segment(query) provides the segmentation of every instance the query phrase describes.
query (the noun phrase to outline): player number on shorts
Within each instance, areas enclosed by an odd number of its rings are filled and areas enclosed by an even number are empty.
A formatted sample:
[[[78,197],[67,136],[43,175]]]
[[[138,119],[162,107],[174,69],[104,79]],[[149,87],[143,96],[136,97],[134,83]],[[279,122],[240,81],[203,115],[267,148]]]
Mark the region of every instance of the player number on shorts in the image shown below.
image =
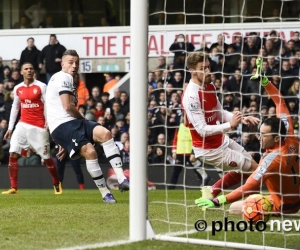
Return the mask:
[[[80,67],[80,72],[83,73],[92,73],[92,61],[90,60],[83,60],[82,62],[81,60]]]

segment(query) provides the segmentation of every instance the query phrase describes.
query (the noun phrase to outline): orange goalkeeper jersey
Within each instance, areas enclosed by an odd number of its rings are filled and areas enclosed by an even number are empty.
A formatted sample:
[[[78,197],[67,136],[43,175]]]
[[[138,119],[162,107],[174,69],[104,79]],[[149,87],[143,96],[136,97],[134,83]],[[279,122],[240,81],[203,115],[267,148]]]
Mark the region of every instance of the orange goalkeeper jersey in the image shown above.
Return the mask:
[[[265,183],[273,201],[273,212],[292,213],[296,213],[300,208],[299,162],[298,152],[299,154],[299,144],[298,140],[294,135],[293,120],[292,120],[284,100],[275,86],[270,82],[265,88],[268,93],[276,105],[276,111],[277,117],[282,119],[288,127],[287,135],[279,147],[267,150],[260,161],[258,167],[247,180],[245,184],[232,192],[226,196],[228,202],[230,203],[252,193],[256,193],[255,190],[259,189],[262,183]]]

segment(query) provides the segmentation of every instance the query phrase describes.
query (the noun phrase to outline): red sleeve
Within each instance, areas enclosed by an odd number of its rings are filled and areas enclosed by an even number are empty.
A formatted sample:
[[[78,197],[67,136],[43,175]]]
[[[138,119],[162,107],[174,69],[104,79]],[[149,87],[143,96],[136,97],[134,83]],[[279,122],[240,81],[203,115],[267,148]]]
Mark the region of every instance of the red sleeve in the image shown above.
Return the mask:
[[[177,146],[177,142],[178,128],[175,130],[173,141],[172,148],[172,152],[176,152]]]
[[[247,180],[245,184],[238,188],[234,190],[225,196],[228,204],[239,200],[243,198],[244,197],[248,196],[251,194],[258,193],[256,192],[260,190],[260,181],[255,180],[253,177],[254,173],[252,173],[250,177]]]
[[[291,117],[288,109],[284,99],[281,94],[279,90],[270,82],[269,83],[265,88],[267,92],[270,96],[271,98],[274,102],[276,106],[276,113],[277,117],[281,119],[285,122],[288,122],[288,129],[287,134],[294,134],[294,126],[293,121]]]

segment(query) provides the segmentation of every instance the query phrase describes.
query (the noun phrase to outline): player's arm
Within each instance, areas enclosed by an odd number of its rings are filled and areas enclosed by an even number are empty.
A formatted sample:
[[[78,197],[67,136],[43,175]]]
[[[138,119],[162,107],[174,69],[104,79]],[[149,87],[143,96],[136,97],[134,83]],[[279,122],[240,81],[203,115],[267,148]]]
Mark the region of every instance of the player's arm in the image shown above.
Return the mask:
[[[230,122],[226,122],[221,124],[212,125],[208,125],[205,120],[204,112],[201,108],[201,106],[199,98],[196,94],[192,97],[188,96],[188,102],[184,105],[186,114],[189,121],[194,127],[200,136],[204,137],[214,135],[226,132],[236,127],[240,121],[240,117],[236,116],[238,115],[233,114],[232,119]]]
[[[233,113],[230,112],[226,110],[224,110],[221,104],[218,99],[217,104],[218,116],[220,120],[220,121],[225,122],[229,122],[231,121],[233,117]],[[260,120],[258,118],[251,116],[246,116],[242,118],[242,123],[246,125],[253,124],[253,125],[257,125],[258,124]]]
[[[66,111],[68,113],[75,118],[80,119],[84,119],[84,118],[73,104],[73,96],[71,92],[60,92],[60,97],[63,107]]]
[[[176,155],[177,145],[178,133],[179,129],[178,127],[175,131],[173,140],[172,145],[172,155],[173,159],[176,159]]]
[[[74,103],[74,96],[73,92],[74,90],[73,83],[73,79],[71,75],[67,76],[68,75],[65,75],[61,77],[63,78],[58,79],[59,85],[58,91],[60,98],[63,107],[66,111],[68,113],[75,118],[80,119],[84,119],[84,118],[77,109]]]
[[[4,140],[6,140],[10,138],[18,116],[20,109],[20,100],[17,94],[16,89],[15,87],[13,91],[14,93],[14,97],[12,107],[11,109],[9,122],[8,129],[4,136]]]

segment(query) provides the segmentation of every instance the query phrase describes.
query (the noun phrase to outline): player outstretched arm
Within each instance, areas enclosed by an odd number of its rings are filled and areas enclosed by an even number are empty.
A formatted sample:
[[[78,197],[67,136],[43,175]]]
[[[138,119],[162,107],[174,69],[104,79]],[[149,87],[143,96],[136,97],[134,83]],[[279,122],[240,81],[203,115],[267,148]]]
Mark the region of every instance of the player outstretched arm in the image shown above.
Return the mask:
[[[251,80],[260,80],[261,85],[264,87],[271,98],[274,102],[276,106],[276,116],[282,120],[284,122],[287,129],[287,133],[290,134],[294,134],[293,127],[293,121],[290,115],[290,113],[288,109],[284,99],[279,90],[270,82],[266,76],[262,76],[261,74],[262,66],[262,60],[263,59],[260,58],[256,59],[257,70],[256,75],[251,77]]]
[[[13,91],[14,93],[14,97],[12,107],[11,109],[9,122],[8,129],[4,136],[4,140],[6,140],[10,138],[16,122],[17,117],[19,113],[21,104],[20,101],[20,100],[17,94],[16,88],[15,86]]]

